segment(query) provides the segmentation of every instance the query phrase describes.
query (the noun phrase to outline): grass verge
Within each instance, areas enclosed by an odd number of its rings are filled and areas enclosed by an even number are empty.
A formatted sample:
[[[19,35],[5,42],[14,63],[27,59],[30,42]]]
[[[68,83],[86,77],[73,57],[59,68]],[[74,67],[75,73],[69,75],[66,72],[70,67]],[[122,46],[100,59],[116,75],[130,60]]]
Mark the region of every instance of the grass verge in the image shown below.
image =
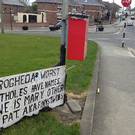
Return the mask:
[[[15,125],[12,126],[7,129],[3,130],[1,135],[79,135],[79,124],[73,124],[69,126],[70,125],[65,125],[61,123],[60,123],[58,119],[56,119],[55,114],[54,114],[50,112],[40,112],[40,115],[31,117],[32,118],[25,118],[20,122]]]
[[[90,43],[89,41],[87,56],[86,60],[82,62],[78,61],[67,61],[68,66],[69,70],[68,72],[67,87],[68,91],[75,93],[80,93],[84,92],[89,89],[88,88],[90,84],[93,72],[95,65],[96,58],[97,52],[97,45],[96,43],[91,41]],[[70,66],[71,67],[74,67],[72,68],[71,69],[70,71]]]
[[[6,35],[0,35],[0,77],[19,73],[26,72],[39,69],[51,67],[58,63],[59,59],[59,57],[60,39],[58,38],[47,37],[43,36],[13,35],[8,35],[4,34]],[[38,116],[29,118],[25,118],[20,122],[4,130],[3,129],[2,135],[57,135],[79,135],[79,125],[77,124],[70,125],[66,125],[60,122],[59,121],[54,113],[47,113],[41,112]],[[97,47],[96,43],[92,42],[90,42],[88,48],[88,53],[86,61],[83,62],[67,61],[67,69],[74,65],[74,69],[68,70],[67,88],[70,92],[79,93],[83,92],[88,89],[89,83],[92,77],[92,73],[94,68],[94,64],[96,59]]]

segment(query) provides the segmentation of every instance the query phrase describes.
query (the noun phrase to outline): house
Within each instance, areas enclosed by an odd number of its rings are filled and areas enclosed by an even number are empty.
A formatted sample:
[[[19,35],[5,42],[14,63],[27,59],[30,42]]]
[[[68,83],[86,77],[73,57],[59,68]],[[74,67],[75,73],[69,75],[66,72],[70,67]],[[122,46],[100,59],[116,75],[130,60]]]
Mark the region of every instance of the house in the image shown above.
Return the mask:
[[[38,13],[39,12],[45,12],[46,14],[47,21],[47,25],[51,24],[55,24],[57,21],[57,12],[58,14],[61,8],[61,2],[63,1],[57,0],[36,0],[37,6]]]
[[[134,8],[132,9],[131,10],[131,15],[135,15],[135,8]]]
[[[91,20],[95,19],[96,18],[100,18],[98,19],[102,18],[103,14],[104,6],[102,3],[102,0],[80,0],[80,4],[83,6],[83,10],[87,13],[86,14],[90,16]]]
[[[16,23],[20,24],[20,23],[24,24],[22,23],[27,24],[32,24],[30,25],[34,24],[33,25],[35,24],[36,27],[37,24],[41,24],[44,23],[45,25],[46,21],[46,14],[44,12],[38,13],[34,13],[28,12],[30,13],[24,12],[18,12],[17,14],[17,18]]]
[[[15,22],[17,19],[17,13],[19,12],[23,12],[24,10],[24,4],[18,0],[2,0],[2,5],[4,16],[4,24],[6,25],[11,24],[12,21],[12,23]]]
[[[98,17],[102,17],[102,15],[104,7],[102,3],[102,0],[69,0],[69,12],[78,13],[83,13],[83,12],[90,16],[90,19],[91,21]],[[37,0],[34,2],[38,4],[37,5],[38,12],[45,12],[46,14],[47,25],[51,24],[55,24],[57,22],[61,19],[62,11],[62,0]]]
[[[112,16],[114,19],[116,17],[116,13],[120,10],[118,9],[121,9],[121,7],[115,3],[103,2],[104,7],[105,5],[104,13],[103,13],[106,19],[109,19],[109,16]]]

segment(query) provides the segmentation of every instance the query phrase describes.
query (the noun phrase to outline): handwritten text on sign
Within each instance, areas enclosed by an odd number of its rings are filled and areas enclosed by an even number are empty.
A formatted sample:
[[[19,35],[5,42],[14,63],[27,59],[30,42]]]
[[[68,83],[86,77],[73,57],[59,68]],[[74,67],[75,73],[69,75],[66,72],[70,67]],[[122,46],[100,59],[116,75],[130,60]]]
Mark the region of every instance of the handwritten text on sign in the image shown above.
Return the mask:
[[[65,66],[61,66],[59,67],[58,67],[47,69],[40,70],[16,75],[4,77],[0,78],[0,128],[5,128],[15,123],[21,119],[25,116],[31,116],[34,114],[38,114],[40,110],[46,107],[48,107],[53,108],[62,104],[63,104],[64,100],[64,91],[65,71]]]

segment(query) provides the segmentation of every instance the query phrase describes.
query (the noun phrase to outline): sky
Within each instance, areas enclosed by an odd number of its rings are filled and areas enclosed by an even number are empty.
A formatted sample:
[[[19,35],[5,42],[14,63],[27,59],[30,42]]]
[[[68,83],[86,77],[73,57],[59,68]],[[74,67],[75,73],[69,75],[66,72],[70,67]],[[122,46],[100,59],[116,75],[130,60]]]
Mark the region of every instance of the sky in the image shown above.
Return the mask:
[[[114,0],[114,2],[121,6],[122,8],[121,0]],[[135,7],[135,0],[132,0],[131,8],[132,6],[132,8]],[[113,2],[113,0],[102,0],[104,1],[111,2],[109,3]],[[30,0],[30,2],[36,1],[34,0]]]

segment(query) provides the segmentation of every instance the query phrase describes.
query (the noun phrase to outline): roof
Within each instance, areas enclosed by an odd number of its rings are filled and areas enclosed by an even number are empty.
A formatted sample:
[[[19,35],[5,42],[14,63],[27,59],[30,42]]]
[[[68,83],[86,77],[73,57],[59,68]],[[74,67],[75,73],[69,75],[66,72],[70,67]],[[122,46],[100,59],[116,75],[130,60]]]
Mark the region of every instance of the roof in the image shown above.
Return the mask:
[[[102,4],[97,1],[99,0],[69,0],[69,4],[73,4],[78,3],[76,4],[90,5],[103,6]],[[36,3],[62,3],[62,0],[36,0]]]
[[[96,0],[80,0],[80,3],[84,5],[90,5],[103,6],[103,5]]]
[[[36,0],[36,3],[62,3],[62,0]]]
[[[21,0],[2,0],[3,4],[8,5],[12,5],[23,6],[25,5],[21,2],[19,1]]]
[[[103,2],[103,4],[104,4],[106,8],[111,9],[115,7],[115,8],[120,9],[122,7],[120,6],[119,5],[115,3]]]

